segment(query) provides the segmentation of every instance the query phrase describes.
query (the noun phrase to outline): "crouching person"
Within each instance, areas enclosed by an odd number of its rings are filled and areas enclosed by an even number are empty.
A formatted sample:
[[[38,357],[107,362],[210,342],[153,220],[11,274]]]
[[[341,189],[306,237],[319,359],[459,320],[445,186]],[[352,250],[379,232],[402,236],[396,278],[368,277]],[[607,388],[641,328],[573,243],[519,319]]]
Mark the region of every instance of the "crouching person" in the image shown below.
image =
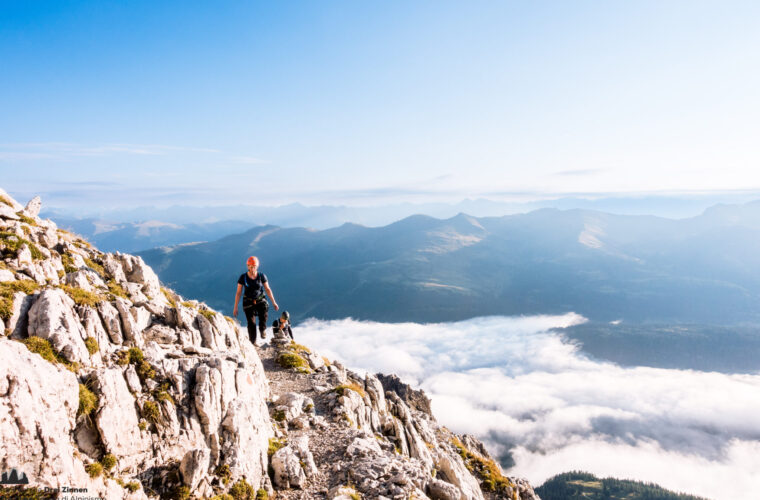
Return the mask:
[[[294,340],[291,326],[289,320],[289,313],[284,310],[279,319],[274,320],[272,326],[274,338],[280,338]]]

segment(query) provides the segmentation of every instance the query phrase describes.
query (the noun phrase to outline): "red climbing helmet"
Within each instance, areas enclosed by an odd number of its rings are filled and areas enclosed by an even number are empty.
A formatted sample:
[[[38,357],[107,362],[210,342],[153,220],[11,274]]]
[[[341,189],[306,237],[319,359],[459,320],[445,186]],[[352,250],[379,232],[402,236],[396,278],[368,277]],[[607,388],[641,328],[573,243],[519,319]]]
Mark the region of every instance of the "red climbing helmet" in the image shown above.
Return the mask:
[[[258,266],[259,262],[259,259],[255,256],[250,256],[247,260],[247,266],[250,266],[255,265],[253,266]]]

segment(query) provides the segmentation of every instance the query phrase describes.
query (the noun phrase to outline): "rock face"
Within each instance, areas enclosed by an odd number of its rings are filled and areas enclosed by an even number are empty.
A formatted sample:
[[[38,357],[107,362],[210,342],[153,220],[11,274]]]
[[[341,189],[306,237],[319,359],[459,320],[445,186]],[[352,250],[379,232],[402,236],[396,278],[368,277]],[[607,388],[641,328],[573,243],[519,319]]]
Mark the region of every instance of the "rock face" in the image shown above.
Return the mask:
[[[35,488],[73,486],[104,498],[184,497],[204,498],[248,488],[285,498],[400,498],[469,499],[502,498],[525,500],[537,498],[526,481],[504,477],[481,443],[471,437],[457,436],[435,422],[425,394],[411,389],[394,376],[357,375],[280,335],[269,345],[256,349],[236,322],[196,301],[187,301],[161,285],[156,275],[139,257],[119,253],[103,254],[81,239],[38,217],[41,203],[37,197],[24,207],[0,189],[0,253],[1,327],[7,336],[0,339],[0,470],[21,469]],[[280,367],[282,356],[301,359],[296,368]]]

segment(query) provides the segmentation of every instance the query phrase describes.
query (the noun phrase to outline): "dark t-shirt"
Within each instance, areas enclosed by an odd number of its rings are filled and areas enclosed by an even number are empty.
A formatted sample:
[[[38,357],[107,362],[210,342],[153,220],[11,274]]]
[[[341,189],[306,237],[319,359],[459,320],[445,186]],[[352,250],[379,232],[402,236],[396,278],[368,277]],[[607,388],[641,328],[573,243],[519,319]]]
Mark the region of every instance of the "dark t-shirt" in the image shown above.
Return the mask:
[[[267,277],[262,273],[258,271],[256,278],[250,278],[247,273],[243,273],[238,280],[238,284],[243,285],[244,289],[244,297],[250,298],[256,300],[263,297],[265,293],[264,284],[267,283]]]

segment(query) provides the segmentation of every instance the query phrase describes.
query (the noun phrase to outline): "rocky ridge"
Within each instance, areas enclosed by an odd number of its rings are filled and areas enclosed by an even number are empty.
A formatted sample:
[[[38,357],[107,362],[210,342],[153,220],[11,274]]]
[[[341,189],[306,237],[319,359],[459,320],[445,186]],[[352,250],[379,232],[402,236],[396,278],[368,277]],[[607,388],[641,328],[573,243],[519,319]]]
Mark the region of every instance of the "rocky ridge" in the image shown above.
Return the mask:
[[[0,470],[22,470],[29,479],[29,487],[59,489],[69,486],[103,498],[329,498],[538,499],[527,481],[505,477],[480,442],[469,436],[457,436],[434,420],[426,397],[391,376],[359,375],[285,338],[276,337],[262,347],[254,347],[236,321],[161,286],[156,274],[137,256],[100,252],[82,239],[39,217],[39,197],[22,206],[0,189],[0,329],[5,335],[0,340]]]

